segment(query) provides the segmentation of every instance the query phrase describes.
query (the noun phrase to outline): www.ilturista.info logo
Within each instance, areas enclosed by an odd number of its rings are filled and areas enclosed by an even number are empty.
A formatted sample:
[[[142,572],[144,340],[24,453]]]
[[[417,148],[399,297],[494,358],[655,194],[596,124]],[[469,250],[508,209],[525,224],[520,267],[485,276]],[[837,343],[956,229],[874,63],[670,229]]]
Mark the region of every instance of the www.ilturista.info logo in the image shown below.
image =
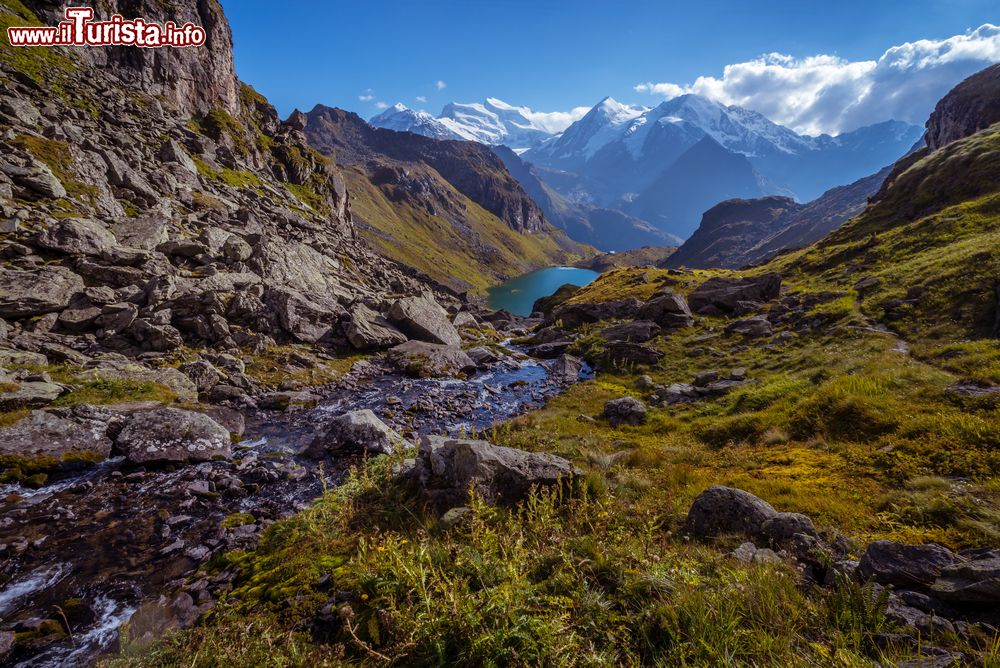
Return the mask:
[[[162,24],[146,21],[142,18],[126,19],[116,14],[106,21],[93,21],[94,11],[92,7],[70,7],[65,10],[66,20],[62,21],[55,27],[7,27],[7,35],[11,46],[102,46],[121,45],[147,48],[200,46],[205,43],[206,35],[204,28],[188,22],[178,27],[172,20]]]

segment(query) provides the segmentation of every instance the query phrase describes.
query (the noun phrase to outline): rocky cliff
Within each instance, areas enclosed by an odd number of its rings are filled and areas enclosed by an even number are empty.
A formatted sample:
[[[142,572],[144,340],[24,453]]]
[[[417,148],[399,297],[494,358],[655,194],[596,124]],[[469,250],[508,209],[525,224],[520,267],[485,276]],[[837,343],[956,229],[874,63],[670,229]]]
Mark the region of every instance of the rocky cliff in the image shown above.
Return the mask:
[[[336,166],[309,146],[299,116],[282,123],[271,104],[233,74],[230,30],[215,0],[110,3],[107,8],[156,20],[198,21],[210,35],[205,48],[143,50],[135,48],[3,49],[0,60],[0,217],[3,233],[0,237],[0,328],[4,360],[23,350],[44,356],[40,360],[86,363],[105,350],[154,360],[183,346],[263,350],[277,343],[293,341],[348,347],[343,325],[348,309],[361,302],[379,309],[384,296],[435,288],[411,277],[414,272],[376,255],[355,237],[345,182]],[[56,6],[49,2],[7,3],[0,6],[5,25],[55,21]]]
[[[950,143],[984,129],[1000,121],[1000,106],[996,103],[1000,95],[1000,64],[996,64],[979,72],[963,81],[939,101],[926,124],[926,141],[929,149],[933,151]]]

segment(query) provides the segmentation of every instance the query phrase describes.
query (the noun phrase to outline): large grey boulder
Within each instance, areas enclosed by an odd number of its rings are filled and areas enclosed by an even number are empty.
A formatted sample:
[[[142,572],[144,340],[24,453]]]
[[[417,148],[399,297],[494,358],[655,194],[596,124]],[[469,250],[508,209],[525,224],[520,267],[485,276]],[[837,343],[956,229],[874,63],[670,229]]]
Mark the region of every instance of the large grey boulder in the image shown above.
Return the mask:
[[[398,299],[391,307],[388,314],[388,318],[410,337],[424,342],[454,346],[461,346],[462,339],[454,325],[449,320],[446,311],[432,298],[423,296]]]
[[[604,415],[613,427],[624,425],[636,426],[645,422],[647,417],[647,408],[643,402],[633,397],[625,397],[608,401],[604,407]]]
[[[952,602],[964,604],[1000,606],[1000,556],[953,564],[943,567],[940,574],[930,590],[935,597]]]
[[[713,277],[704,282],[688,295],[688,304],[691,310],[697,313],[711,314],[730,313],[736,309],[740,302],[752,302],[763,303],[776,298],[779,294],[782,280],[780,275],[772,272],[760,276],[744,278]]]
[[[564,304],[554,309],[546,320],[546,324],[559,322],[563,328],[575,328],[581,325],[615,318],[626,319],[635,317],[643,304],[633,297],[620,300],[616,300],[598,303],[586,303]]]
[[[578,381],[583,367],[583,360],[572,355],[564,354],[549,365],[549,378],[560,383],[571,383]]]
[[[58,266],[51,266],[31,271],[23,271],[0,269],[0,317],[19,319],[59,311],[67,307],[73,295],[84,289],[83,279],[68,269]]]
[[[314,343],[327,336],[345,311],[337,302],[318,296],[307,296],[294,290],[281,287],[274,287],[269,289],[264,301],[274,309],[284,330],[297,340],[306,343]]]
[[[604,357],[614,364],[621,365],[625,364],[654,366],[660,362],[665,355],[662,351],[652,345],[627,341],[612,341],[605,346]]]
[[[464,374],[473,374],[476,369],[476,363],[462,349],[455,346],[439,345],[412,340],[390,349],[387,358],[388,362],[401,372],[414,377],[451,377]]]
[[[99,256],[110,253],[118,244],[117,239],[102,223],[91,219],[75,218],[60,220],[38,235],[35,240],[35,244],[42,248],[60,253],[72,255],[86,255]]]
[[[58,199],[66,197],[67,191],[61,182],[47,165],[39,161],[33,160],[29,166],[25,167],[4,164],[0,166],[10,179],[16,184],[37,196],[50,199]]]
[[[208,461],[218,458],[228,458],[231,454],[231,433],[205,414],[173,408],[160,408],[151,411],[135,413],[129,417],[114,443],[115,450],[121,454],[132,464],[180,463]]]
[[[335,418],[312,441],[305,450],[305,454],[315,457],[321,457],[324,453],[343,454],[351,454],[366,453],[375,455],[380,454],[389,454],[406,444],[403,438],[384,423],[369,408],[346,413]]]
[[[880,584],[920,590],[929,588],[941,574],[944,569],[956,562],[956,556],[949,550],[937,544],[908,545],[886,540],[878,540],[869,545],[859,561],[858,574],[865,579],[872,579]]]
[[[108,424],[112,417],[110,411],[83,404],[68,408],[36,410],[13,425],[0,430],[0,455],[14,456],[30,460],[49,459],[59,462],[69,460],[104,459],[111,453],[112,441],[107,435]]]
[[[638,313],[638,317],[651,321],[666,329],[673,329],[685,327],[692,325],[694,321],[690,308],[683,297],[671,291],[667,291],[652,298],[641,307]]]
[[[777,511],[765,501],[743,490],[721,486],[712,486],[705,490],[696,498],[689,511],[685,524],[685,530],[692,535],[702,537],[713,537],[721,534],[736,533],[752,536],[762,536],[765,523],[777,516]]]
[[[453,507],[464,505],[472,492],[489,504],[512,506],[526,499],[533,487],[551,487],[560,483],[569,483],[578,472],[568,460],[549,454],[528,452],[494,445],[484,441],[452,439],[437,436],[425,437],[420,447],[414,470],[414,474],[431,504],[442,512]]]
[[[345,327],[345,335],[352,346],[359,350],[373,350],[387,348],[407,341],[407,337],[379,313],[360,303],[352,309],[350,320]]]
[[[102,362],[98,367],[86,370],[80,374],[80,378],[86,380],[122,380],[144,382],[149,382],[166,387],[176,395],[178,400],[190,402],[196,402],[198,398],[198,388],[184,373],[172,367],[156,368],[155,369],[127,362]]]

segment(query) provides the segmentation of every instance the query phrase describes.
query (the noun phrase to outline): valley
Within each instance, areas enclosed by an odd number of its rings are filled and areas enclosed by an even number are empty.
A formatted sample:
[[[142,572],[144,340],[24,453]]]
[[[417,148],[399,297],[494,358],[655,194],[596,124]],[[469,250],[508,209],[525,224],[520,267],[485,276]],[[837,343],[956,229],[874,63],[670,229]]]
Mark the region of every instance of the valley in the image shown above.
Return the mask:
[[[804,134],[708,90],[701,79],[648,107],[605,98],[595,106],[544,113],[489,97],[475,103],[445,102],[439,115],[388,103],[364,83],[356,100],[379,110],[369,121],[342,105],[344,94],[314,86],[319,102],[292,108],[287,87],[270,80],[275,102],[237,76],[237,63],[260,63],[245,47],[246,6],[207,0],[110,0],[98,10],[205,27],[204,48],[0,47],[0,666],[138,668],[176,666],[827,666],[919,668],[1000,664],[1000,63],[952,78],[921,128],[882,114],[826,134]],[[57,25],[63,8],[41,0],[0,0],[0,27]],[[468,91],[448,76],[422,84],[421,107]],[[311,64],[300,58],[279,77],[300,82]],[[812,66],[771,55],[757,69]],[[953,39],[961,44],[992,33],[984,27]],[[864,66],[828,58],[823,68]],[[351,69],[323,62],[347,81]],[[477,41],[497,29],[481,21]]]

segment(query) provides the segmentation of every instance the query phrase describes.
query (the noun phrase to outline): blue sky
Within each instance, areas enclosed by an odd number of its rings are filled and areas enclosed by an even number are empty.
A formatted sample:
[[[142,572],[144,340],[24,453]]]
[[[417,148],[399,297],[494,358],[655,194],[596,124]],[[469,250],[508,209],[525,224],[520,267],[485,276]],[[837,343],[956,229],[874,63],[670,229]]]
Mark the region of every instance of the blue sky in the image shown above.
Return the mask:
[[[706,76],[695,92],[709,91],[723,102],[759,106],[770,99],[773,108],[761,111],[801,130],[836,132],[871,120],[872,111],[856,110],[852,118],[831,118],[830,104],[842,105],[846,78],[852,81],[848,96],[872,87],[865,78],[881,75],[859,73],[851,64],[877,61],[890,47],[927,39],[933,51],[939,42],[989,23],[1000,24],[1000,7],[995,0],[851,0],[834,3],[811,0],[653,2],[484,0],[404,0],[276,3],[259,0],[222,0],[234,32],[237,71],[241,78],[265,94],[284,116],[294,108],[308,109],[319,102],[356,111],[366,118],[378,112],[376,104],[398,102],[437,113],[446,101],[478,101],[490,96],[543,111],[567,111],[610,95],[624,102],[651,105]],[[768,72],[754,74],[755,79],[725,80],[722,73],[728,64],[751,63],[768,52],[792,56],[796,61],[757,63]],[[784,108],[802,96],[790,87],[806,85],[826,107],[785,113]],[[999,61],[1000,37],[991,33],[978,43],[972,61]],[[936,86],[980,68],[971,61],[961,66],[949,63]],[[928,100],[904,99],[893,115],[905,114],[907,106],[927,106]],[[839,91],[836,101],[824,101],[829,89]],[[819,55],[837,57],[819,61],[806,59]],[[776,93],[774,76],[783,82]],[[913,64],[914,73],[928,68]],[[636,85],[649,84],[641,93]]]

